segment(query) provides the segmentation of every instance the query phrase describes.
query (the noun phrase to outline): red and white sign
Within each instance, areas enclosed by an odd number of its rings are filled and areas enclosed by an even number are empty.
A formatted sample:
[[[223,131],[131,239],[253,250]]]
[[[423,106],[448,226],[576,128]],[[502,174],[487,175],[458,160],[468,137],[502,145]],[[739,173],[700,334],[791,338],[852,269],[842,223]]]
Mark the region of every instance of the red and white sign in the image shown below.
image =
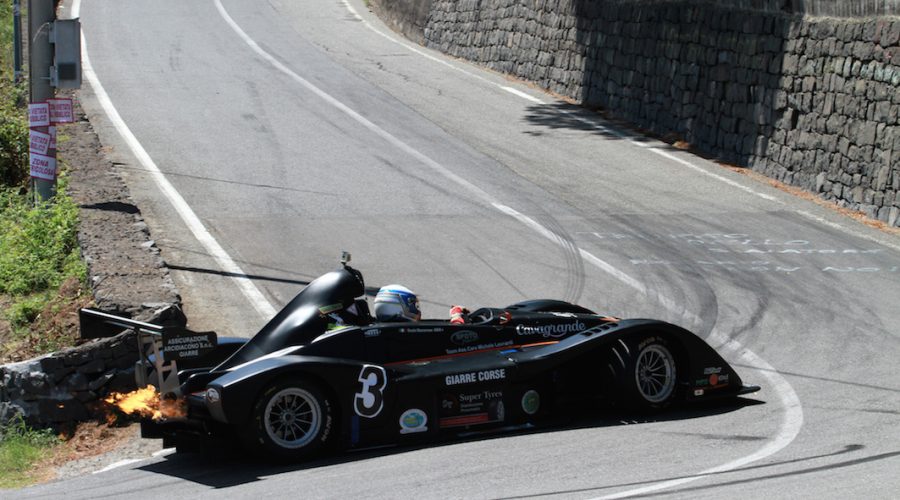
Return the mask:
[[[28,111],[29,109],[29,127],[41,127],[50,125],[50,120],[49,105],[46,103],[39,103],[35,104],[29,104]]]
[[[39,154],[30,154],[30,175],[33,177],[48,180],[54,180],[56,176],[57,159]]]
[[[33,153],[37,153],[42,155],[46,155],[52,143],[52,135],[43,133],[33,129],[30,129],[29,133],[30,143],[29,151]]]
[[[49,125],[48,130],[50,137],[49,149],[56,149],[57,147],[57,134],[56,127],[54,126],[50,126]]]
[[[75,121],[74,114],[73,104],[71,99],[48,99],[47,103],[49,107],[49,115],[51,123],[71,123]]]

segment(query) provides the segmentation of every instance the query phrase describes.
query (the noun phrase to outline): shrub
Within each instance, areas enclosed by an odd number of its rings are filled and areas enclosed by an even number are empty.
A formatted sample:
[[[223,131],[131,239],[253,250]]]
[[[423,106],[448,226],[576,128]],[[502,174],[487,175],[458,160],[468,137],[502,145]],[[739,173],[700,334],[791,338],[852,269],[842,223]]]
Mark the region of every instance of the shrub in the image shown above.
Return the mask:
[[[30,207],[26,196],[10,188],[0,189],[0,293],[18,296],[57,288],[67,276],[77,276],[83,279],[85,273],[77,243],[77,225],[78,208],[70,198],[65,195],[64,182],[60,182],[60,194],[52,202]]]
[[[0,0],[0,185],[11,186],[20,186],[27,178],[28,128],[24,104],[26,93],[25,85],[13,85],[13,52],[12,3],[8,0]]]
[[[0,106],[0,186],[21,186],[28,177],[28,170],[27,166],[28,160],[28,129],[24,110],[4,101]],[[8,101],[15,98],[0,85],[0,100]]]

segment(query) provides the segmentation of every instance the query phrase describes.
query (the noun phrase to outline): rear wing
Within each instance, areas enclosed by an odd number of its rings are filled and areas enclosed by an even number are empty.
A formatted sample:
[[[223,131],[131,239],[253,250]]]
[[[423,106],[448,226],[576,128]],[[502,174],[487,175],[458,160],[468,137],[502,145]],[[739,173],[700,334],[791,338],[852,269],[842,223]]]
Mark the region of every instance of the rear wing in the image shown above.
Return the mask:
[[[122,317],[89,308],[79,310],[80,334],[81,339],[91,339],[111,337],[129,330],[135,332],[137,337],[139,358],[135,366],[135,380],[139,388],[152,384],[158,388],[160,394],[173,393],[180,397],[180,385],[176,360],[197,358],[213,350],[217,344],[216,332],[194,332],[178,326],[163,326]]]

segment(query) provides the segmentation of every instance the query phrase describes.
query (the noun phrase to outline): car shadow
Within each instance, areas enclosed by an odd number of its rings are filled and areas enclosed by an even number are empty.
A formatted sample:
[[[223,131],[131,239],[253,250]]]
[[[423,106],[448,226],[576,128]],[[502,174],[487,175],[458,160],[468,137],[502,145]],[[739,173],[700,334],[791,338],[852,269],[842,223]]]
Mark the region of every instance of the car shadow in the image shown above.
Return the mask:
[[[320,459],[294,464],[275,464],[249,456],[236,446],[230,446],[223,443],[198,452],[174,453],[166,456],[163,460],[141,466],[138,470],[169,476],[219,489],[260,481],[264,478],[297,471],[321,468],[460,443],[484,441],[522,435],[551,433],[592,428],[600,428],[692,419],[730,413],[748,406],[765,404],[764,401],[746,397],[681,405],[655,415],[624,412],[611,409],[584,407],[576,409],[569,417],[557,418],[541,422],[538,426],[532,425],[464,432],[455,436],[416,445],[390,446],[338,453]],[[754,440],[767,438],[752,436],[730,435],[726,436],[716,435],[714,439]],[[706,434],[698,433],[702,439]]]

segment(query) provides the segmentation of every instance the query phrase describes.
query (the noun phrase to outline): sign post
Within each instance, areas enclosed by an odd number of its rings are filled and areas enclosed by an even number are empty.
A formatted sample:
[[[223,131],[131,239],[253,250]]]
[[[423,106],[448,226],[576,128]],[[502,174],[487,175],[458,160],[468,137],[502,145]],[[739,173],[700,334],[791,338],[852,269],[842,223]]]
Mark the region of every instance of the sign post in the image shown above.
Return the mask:
[[[22,77],[22,44],[21,21],[21,9],[20,0],[13,0],[13,25],[14,47],[14,81],[17,83],[21,81]]]
[[[53,53],[50,41],[50,26],[55,19],[54,0],[29,0],[28,7],[29,33],[29,84],[30,90],[29,127],[38,133],[50,135],[49,108],[46,102],[54,97],[54,90],[51,86],[50,77],[50,68],[53,63]],[[56,148],[50,148],[46,155],[31,155],[30,163],[34,190],[41,201],[48,201],[54,197],[56,189]]]

